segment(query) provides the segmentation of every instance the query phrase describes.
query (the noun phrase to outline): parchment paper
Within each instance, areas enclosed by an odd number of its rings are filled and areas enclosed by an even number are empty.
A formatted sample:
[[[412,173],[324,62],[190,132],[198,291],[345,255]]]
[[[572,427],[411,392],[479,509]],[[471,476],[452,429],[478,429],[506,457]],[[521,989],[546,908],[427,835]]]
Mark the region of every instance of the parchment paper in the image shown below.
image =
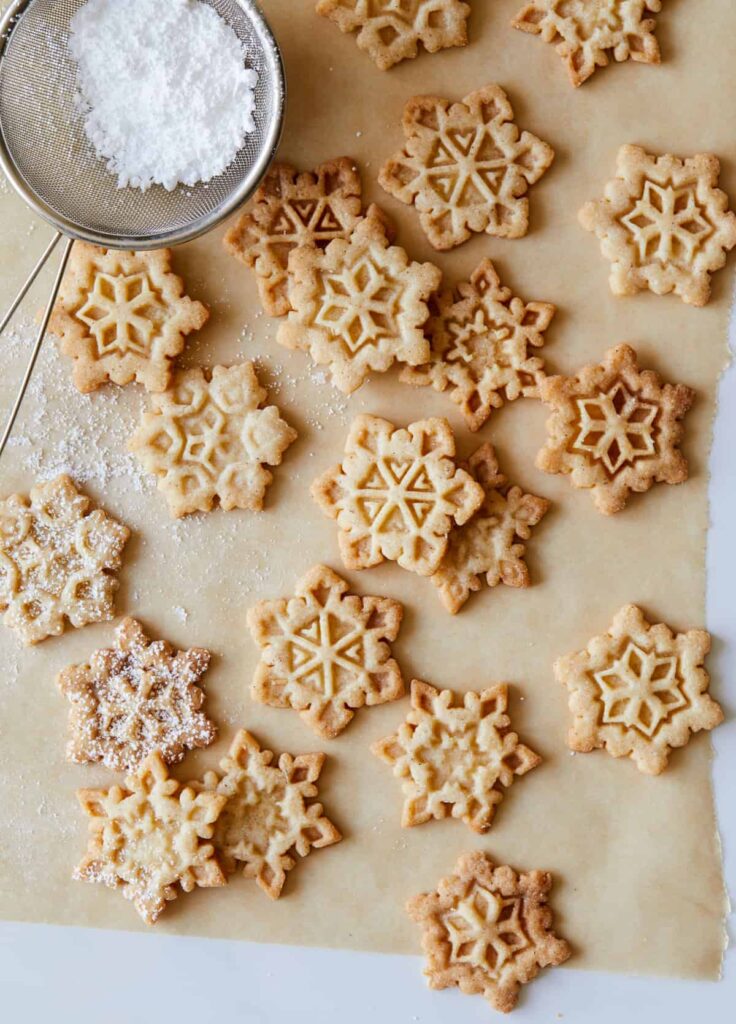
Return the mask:
[[[603,70],[574,92],[553,48],[509,28],[518,0],[475,1],[469,48],[419,58],[383,74],[335,26],[313,14],[313,0],[263,0],[287,59],[290,98],[282,156],[305,166],[346,153],[360,161],[367,195],[397,217],[400,240],[415,258],[436,260],[451,281],[464,277],[487,254],[518,295],[559,305],[545,351],[549,369],[569,373],[622,339],[634,343],[646,365],[698,390],[684,443],[693,477],[684,487],[658,486],[613,519],[597,514],[588,495],[534,469],[533,458],[544,439],[545,408],[531,400],[507,405],[473,438],[447,397],[400,385],[392,374],[373,381],[346,401],[300,353],[288,353],[274,343],[276,323],[261,315],[251,274],[221,250],[222,229],[176,254],[191,295],[211,304],[212,321],[186,349],[189,363],[257,358],[277,404],[301,434],[277,474],[263,515],[218,512],[172,525],[162,497],[145,484],[122,448],[143,400],[136,387],[79,398],[68,383],[69,367],[49,341],[12,450],[0,469],[3,494],[68,468],[95,498],[132,528],[117,606],[174,643],[206,645],[217,655],[206,680],[209,710],[221,729],[217,746],[187,758],[176,774],[186,779],[217,763],[237,726],[245,725],[273,749],[301,752],[324,746],[294,713],[255,705],[247,690],[258,656],[245,627],[245,611],[257,599],[289,594],[297,577],[319,560],[341,571],[334,528],[307,495],[311,479],[339,458],[352,415],[364,410],[402,422],[426,415],[447,415],[456,429],[462,456],[490,438],[511,478],[555,504],[529,545],[532,589],[483,591],[454,619],[444,611],[430,583],[392,566],[345,575],[359,592],[391,595],[406,603],[405,625],[395,650],[406,675],[462,690],[505,679],[513,683],[512,716],[523,739],[545,757],[544,765],[512,788],[485,838],[453,820],[401,831],[399,784],[367,748],[404,718],[407,701],[360,713],[340,738],[329,743],[322,792],[327,809],[346,837],[338,847],[315,852],[289,876],[285,896],[275,904],[242,878],[219,891],[199,891],[172,904],[156,927],[163,932],[417,953],[418,935],[402,910],[406,896],[433,885],[465,848],[482,847],[502,862],[553,870],[559,929],[575,946],[574,966],[714,978],[723,948],[725,903],[710,781],[711,744],[702,734],[674,756],[665,775],[651,779],[602,753],[572,756],[564,744],[568,718],[565,695],[552,676],[552,660],[606,628],[619,605],[633,600],[679,629],[704,624],[707,461],[717,379],[724,364],[731,272],[716,275],[712,304],[701,310],[647,294],[625,301],[611,296],[597,241],[577,226],[576,210],[612,176],[618,144],[635,141],[658,152],[716,151],[725,161],[721,184],[736,198],[733,104],[736,6],[727,0],[667,0],[657,28],[665,62],[660,68],[629,64]],[[0,628],[0,911],[4,918],[142,930],[133,908],[110,890],[69,880],[86,844],[86,823],[73,795],[76,787],[111,783],[109,772],[64,764],[67,706],[53,685],[56,671],[112,640],[113,625],[105,623],[23,650],[9,631]],[[518,242],[480,237],[444,257],[432,253],[411,210],[386,197],[374,182],[379,166],[402,142],[400,116],[406,98],[425,91],[458,97],[490,80],[508,89],[519,124],[553,144],[558,159],[531,195],[531,232]],[[6,190],[0,196],[0,295],[3,307],[48,235]],[[1,407],[7,409],[27,353],[28,322],[2,343]],[[40,292],[25,305],[27,317],[41,305]]]

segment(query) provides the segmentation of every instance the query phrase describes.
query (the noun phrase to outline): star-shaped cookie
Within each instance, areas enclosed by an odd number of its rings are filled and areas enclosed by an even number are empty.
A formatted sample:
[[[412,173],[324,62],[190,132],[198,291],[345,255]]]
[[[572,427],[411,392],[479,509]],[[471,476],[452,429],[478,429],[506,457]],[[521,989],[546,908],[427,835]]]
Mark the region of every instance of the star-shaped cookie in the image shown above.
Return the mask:
[[[406,139],[405,147],[385,164],[379,173],[379,182],[385,190],[402,202],[416,207],[423,228],[431,244],[439,251],[449,250],[463,243],[475,233],[485,233],[494,237],[519,238],[528,231],[528,200],[524,198],[529,186],[538,181],[552,163],[554,152],[550,146],[529,132],[520,132],[513,120],[513,109],[504,91],[496,84],[475,91],[459,102],[433,96],[420,96],[409,100],[404,111],[403,128]]]
[[[635,350],[627,345],[620,345],[607,352],[601,364],[585,366],[575,377],[551,376],[541,383],[541,398],[553,411],[547,422],[548,442],[537,456],[537,466],[548,473],[569,475],[573,486],[591,490],[596,509],[607,515],[619,512],[625,507],[630,492],[645,492],[656,482],[679,484],[688,479],[688,465],[678,446],[683,434],[681,421],[692,404],[695,392],[683,385],[664,384],[653,370],[640,370]]]
[[[493,446],[486,443],[475,452],[464,467],[483,488],[485,495],[483,504],[468,522],[452,531],[445,556],[432,579],[446,608],[453,614],[459,611],[472,593],[480,590],[484,579],[490,588],[500,584],[523,589],[530,585],[530,576],[525,560],[525,543],[530,537],[532,528],[539,523],[551,505],[546,499],[524,493],[520,487],[510,484],[500,471]]]
[[[670,154],[655,157],[638,146],[626,145],[619,148],[616,177],[606,185],[604,198],[584,204],[579,213],[580,224],[599,238],[603,256],[611,262],[610,287],[614,294],[627,297],[647,288],[659,296],[675,292],[685,303],[699,307],[708,303],[711,292],[711,274],[724,266],[727,254],[736,244],[736,215],[729,208],[729,198],[718,186],[720,163],[715,154],[701,153],[683,160]]]
[[[263,891],[273,899],[279,899],[288,873],[297,864],[296,856],[305,857],[312,851],[339,842],[343,836],[324,814],[322,804],[317,801],[317,784],[326,756],[319,753],[294,756],[283,752],[275,765],[273,752],[261,749],[256,739],[244,729],[234,739],[228,754],[220,764],[222,777],[211,771],[205,777],[204,786],[225,803],[217,824],[213,842],[227,871],[234,871],[241,864],[245,878],[254,878]]]
[[[554,935],[552,911],[547,903],[552,883],[550,873],[539,871],[519,873],[507,866],[495,866],[487,854],[477,851],[460,856],[453,874],[441,880],[436,891],[415,896],[407,902],[407,913],[423,928],[422,945],[427,957],[426,974],[430,988],[437,989],[458,986],[464,994],[482,994],[497,1011],[508,1012],[516,1005],[520,987],[535,978],[541,968],[559,965],[571,956],[568,943]]]
[[[382,597],[360,597],[350,593],[348,583],[329,568],[318,564],[297,583],[293,598],[260,602],[248,611],[248,624],[255,641],[261,649],[261,657],[251,688],[252,698],[274,707],[295,709],[309,726],[324,738],[334,738],[348,725],[358,708],[380,704],[397,699],[405,692],[399,664],[391,656],[390,643],[397,639],[404,609],[398,602]]]
[[[630,756],[643,773],[658,775],[666,768],[671,748],[684,747],[693,732],[712,729],[723,721],[722,708],[708,695],[709,677],[703,663],[711,647],[711,637],[704,629],[675,634],[666,624],[650,625],[641,609],[632,604],[623,607],[616,615],[608,631],[591,639],[585,649],[558,659],[554,667],[556,677],[568,690],[573,722],[568,738],[570,749],[586,753],[603,747],[614,757]]]
[[[416,680],[411,683],[411,710],[397,732],[374,744],[371,751],[393,768],[394,773],[401,781],[405,797],[401,826],[410,827],[450,816],[461,819],[476,832],[482,834],[491,826],[496,807],[503,799],[505,789],[511,786],[515,778],[525,774],[541,762],[541,758],[520,742],[517,734],[511,730],[508,708],[508,688],[506,684],[497,684],[481,692],[467,692],[461,699],[450,690],[439,691],[427,683]]]

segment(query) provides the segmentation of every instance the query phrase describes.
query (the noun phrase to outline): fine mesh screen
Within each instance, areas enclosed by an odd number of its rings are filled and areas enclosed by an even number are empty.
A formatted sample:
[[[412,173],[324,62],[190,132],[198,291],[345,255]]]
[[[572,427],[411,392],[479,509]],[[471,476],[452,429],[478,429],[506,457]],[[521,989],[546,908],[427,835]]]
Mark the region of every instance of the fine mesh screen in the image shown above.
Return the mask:
[[[246,48],[246,64],[258,72],[254,117],[256,127],[229,168],[206,184],[177,187],[172,193],[157,185],[145,191],[129,188],[117,189],[116,178],[95,155],[85,136],[82,119],[73,106],[77,69],[67,50],[69,21],[85,0],[29,0],[11,27],[0,65],[0,131],[8,159],[15,167],[20,183],[40,210],[68,232],[104,244],[142,248],[169,243],[208,229],[253,191],[273,155],[278,140],[284,99],[280,59],[271,35],[251,0],[206,0],[234,30]]]

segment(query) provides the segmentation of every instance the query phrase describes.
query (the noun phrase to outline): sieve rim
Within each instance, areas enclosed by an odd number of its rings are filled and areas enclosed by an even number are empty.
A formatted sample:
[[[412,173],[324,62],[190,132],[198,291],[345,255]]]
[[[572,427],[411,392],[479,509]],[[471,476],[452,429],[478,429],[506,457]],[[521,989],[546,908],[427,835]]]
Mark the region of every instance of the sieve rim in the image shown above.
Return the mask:
[[[253,194],[265,176],[275,156],[283,133],[287,90],[286,77],[282,53],[271,28],[256,0],[233,0],[256,26],[264,45],[264,52],[271,63],[275,81],[274,110],[260,151],[243,176],[239,184],[218,207],[187,225],[168,231],[159,231],[144,234],[112,235],[82,227],[59,212],[34,193],[19,171],[6,143],[2,120],[0,120],[0,165],[14,191],[38,216],[69,238],[116,250],[150,250],[177,245],[197,238],[213,229],[243,205]],[[0,19],[0,68],[16,23],[35,0],[13,0]]]

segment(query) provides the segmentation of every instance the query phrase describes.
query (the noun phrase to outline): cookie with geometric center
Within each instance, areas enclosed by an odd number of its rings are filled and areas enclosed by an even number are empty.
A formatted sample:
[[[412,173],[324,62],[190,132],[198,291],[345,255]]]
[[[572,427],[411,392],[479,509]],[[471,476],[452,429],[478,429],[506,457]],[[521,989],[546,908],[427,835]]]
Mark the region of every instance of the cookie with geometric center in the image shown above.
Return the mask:
[[[480,835],[490,828],[498,804],[503,800],[505,789],[541,762],[541,757],[520,742],[517,734],[511,730],[508,708],[508,686],[501,682],[481,692],[466,692],[463,698],[449,690],[439,691],[429,684],[414,679],[411,685],[411,710],[397,732],[374,744],[371,751],[392,767],[395,776],[401,780],[405,799],[402,815],[402,827],[411,827],[450,816],[461,820]]]
[[[403,696],[404,684],[398,664],[391,656],[390,643],[397,639],[404,608],[397,602],[383,597],[360,597],[350,593],[348,583],[329,568],[319,565],[309,571],[296,585],[294,598],[260,602],[248,611],[248,624],[255,641],[261,649],[261,658],[251,688],[252,698],[270,706],[297,710],[304,721],[324,738],[334,738],[349,724],[357,708],[381,704]]]
[[[409,916],[422,927],[422,946],[427,956],[426,976],[431,989],[458,986],[463,993],[483,995],[497,1011],[508,1012],[516,1005],[520,987],[534,979],[542,968],[562,964],[572,955],[568,943],[554,935],[552,911],[548,903],[552,880],[549,872],[537,871],[518,873],[509,866],[495,866],[488,854],[477,851],[459,857],[453,874],[440,880],[436,891],[415,896],[406,903]]]
[[[548,144],[526,131],[520,133],[513,120],[513,111],[505,92],[497,85],[489,85],[466,96],[461,103],[434,96],[420,96],[409,100],[404,111],[403,128],[406,138],[405,147],[385,164],[379,174],[379,182],[385,190],[402,202],[416,207],[422,227],[434,248],[443,251],[457,247],[477,232],[504,238],[521,238],[528,230],[528,200],[524,197],[529,187],[540,179],[552,162],[555,153]]]
[[[636,352],[629,345],[620,345],[607,352],[601,364],[585,366],[575,377],[553,376],[541,382],[541,398],[553,411],[547,422],[548,441],[537,457],[536,466],[548,473],[569,475],[573,486],[591,490],[596,508],[605,515],[617,513],[625,507],[630,492],[645,492],[655,483],[680,484],[688,479],[688,465],[678,446],[683,433],[681,421],[692,404],[694,392],[684,385],[664,384],[654,371],[639,369]]]
[[[171,271],[171,251],[167,249],[143,252],[109,250],[77,241],[74,246],[48,329],[61,338],[61,352],[73,359],[73,382],[80,392],[91,392],[107,381],[123,386],[136,380],[150,392],[163,392],[169,384],[173,359],[183,351],[186,335],[202,327],[209,317],[207,307],[185,295],[182,279]]]
[[[466,22],[471,10],[469,5],[461,0],[401,0],[400,4],[391,0],[338,0],[317,0],[316,13],[332,19],[343,33],[357,32],[356,42],[359,48],[370,56],[381,70],[387,70],[404,59],[416,57],[420,44],[431,54],[445,48],[467,45]]]
[[[4,612],[4,624],[17,632],[23,643],[29,645],[63,633],[66,622],[77,628],[92,623],[112,619],[114,612],[114,594],[118,587],[117,573],[121,566],[121,554],[131,532],[99,508],[92,508],[92,500],[79,491],[68,476],[61,475],[55,479],[33,487],[29,496],[13,494],[0,502],[0,612]]]
[[[190,892],[196,887],[216,887],[227,883],[212,846],[213,827],[226,802],[225,796],[205,791],[196,783],[182,784],[169,777],[166,764],[158,753],[153,753],[143,761],[136,772],[126,778],[124,786],[114,785],[108,789],[84,789],[77,791],[79,802],[88,816],[90,837],[86,855],[72,875],[77,880],[98,883],[120,890],[125,898],[131,900],[146,924],[154,924],[168,902],[177,898],[179,891]]]
[[[164,394],[151,396],[151,409],[143,414],[140,424],[129,443],[129,449],[135,452],[144,469],[157,477],[159,490],[164,491],[172,517],[176,518],[198,511],[209,512],[217,500],[223,510],[238,508],[259,511],[263,508],[265,493],[273,477],[265,466],[279,466],[284,453],[297,437],[297,432],[283,420],[276,406],[262,407],[269,393],[259,384],[253,363],[247,362],[230,367],[216,366],[210,371],[200,368],[178,371],[170,388]]]
[[[584,83],[597,69],[609,64],[609,54],[618,62],[630,60],[643,63],[660,64],[660,49],[654,33],[656,22],[650,15],[661,12],[661,0],[538,0],[532,0],[521,9],[512,22],[513,27],[532,34],[540,35],[545,42],[552,43],[565,62],[571,82],[576,87]]]
[[[520,487],[510,484],[500,470],[493,446],[486,443],[477,450],[464,467],[484,489],[485,498],[482,506],[466,524],[455,529],[450,536],[447,551],[437,571],[431,578],[446,608],[454,615],[460,610],[471,594],[480,590],[484,579],[490,588],[501,584],[518,588],[530,587],[530,575],[525,560],[525,542],[530,538],[532,528],[540,522],[551,505],[546,499],[524,493]]]
[[[324,814],[322,804],[317,801],[317,784],[325,759],[322,752],[295,756],[283,752],[274,765],[274,753],[261,749],[256,739],[245,730],[240,730],[220,765],[223,776],[210,772],[205,775],[204,787],[224,801],[224,807],[216,825],[214,843],[225,869],[230,873],[242,865],[244,878],[253,878],[269,898],[278,899],[285,883],[286,873],[296,866],[296,856],[306,857],[312,848],[319,849],[339,842],[343,836]]]
[[[267,314],[275,317],[285,315],[290,308],[287,290],[287,270],[289,254],[297,246],[312,245],[322,249],[333,239],[348,237],[361,215],[361,182],[354,161],[344,157],[320,164],[312,171],[301,171],[287,163],[276,163],[271,167],[249,205],[226,234],[223,241],[228,252],[254,271],[262,305]]]
[[[616,614],[609,631],[590,640],[586,648],[558,659],[554,667],[556,678],[567,688],[573,721],[568,737],[568,744],[572,750],[587,753],[595,749],[604,749],[614,757],[630,757],[642,773],[658,775],[666,768],[671,749],[684,746],[694,732],[713,729],[724,720],[721,708],[708,694],[709,677],[703,663],[711,647],[710,634],[703,630],[690,630],[685,633],[675,633],[665,624],[650,625],[641,609],[632,604],[624,607]]]
[[[539,397],[538,384],[543,375],[543,360],[533,353],[544,345],[544,334],[557,308],[550,303],[534,302],[526,303],[502,285],[492,262],[485,258],[467,281],[436,295],[430,305],[432,314],[425,328],[431,347],[430,360],[423,366],[403,368],[400,377],[402,381],[415,386],[432,386],[436,392],[449,391],[449,397],[460,407],[469,429],[478,431],[494,409],[520,397]]]
[[[339,548],[347,569],[369,568],[389,559],[419,575],[430,576],[436,571],[445,553],[451,528],[466,522],[482,503],[484,492],[468,473],[455,465],[455,436],[446,420],[433,418],[415,422],[404,428],[397,428],[388,420],[361,414],[352,422],[342,463],[331,468],[313,483],[311,493],[325,514],[337,521]]]
[[[133,772],[149,754],[158,751],[168,764],[180,763],[188,750],[208,746],[216,737],[216,728],[201,710],[205,694],[197,684],[209,666],[210,652],[199,647],[177,652],[165,641],[149,639],[138,621],[126,617],[116,629],[114,647],[94,651],[88,663],[69,666],[59,674],[57,681],[61,691],[71,704],[69,720],[71,739],[67,748],[67,760],[80,764],[98,762],[115,771]]]
[[[707,304],[711,293],[711,274],[724,266],[727,254],[736,244],[736,216],[729,208],[729,197],[717,187],[721,164],[715,155],[702,153],[683,160],[671,155],[654,156],[638,146],[626,145],[619,149],[616,176],[606,185],[604,198],[586,203],[579,212],[580,224],[599,238],[603,256],[611,262],[610,287],[614,295],[627,296],[647,289],[659,295],[675,292],[685,303],[699,307]]]
[[[441,282],[441,271],[432,264],[411,262],[402,247],[390,245],[383,215],[373,206],[368,215],[357,224],[349,238],[333,240],[324,252],[313,246],[294,249],[289,258],[289,299],[292,310],[279,328],[276,340],[287,348],[308,352],[315,363],[329,367],[333,383],[346,394],[350,394],[363,384],[371,372],[386,372],[396,360],[414,366],[426,361],[431,353],[422,329],[429,316],[427,302]]]

